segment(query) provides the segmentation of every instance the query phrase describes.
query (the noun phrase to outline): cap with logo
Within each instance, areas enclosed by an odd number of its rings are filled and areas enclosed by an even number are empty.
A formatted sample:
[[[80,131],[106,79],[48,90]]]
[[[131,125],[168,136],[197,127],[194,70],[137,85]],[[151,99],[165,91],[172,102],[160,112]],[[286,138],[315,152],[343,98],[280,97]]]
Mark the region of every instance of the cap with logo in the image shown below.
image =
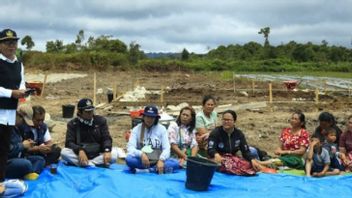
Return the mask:
[[[152,105],[149,105],[145,107],[143,112],[142,115],[152,117],[160,117],[158,113],[158,110],[156,106]]]
[[[84,98],[80,100],[77,105],[78,110],[91,111],[95,109],[95,107],[93,105],[93,101],[91,99],[87,98]]]
[[[20,39],[17,36],[16,32],[10,29],[5,29],[1,31],[0,34],[0,42],[5,41],[12,40],[16,40],[16,41]]]

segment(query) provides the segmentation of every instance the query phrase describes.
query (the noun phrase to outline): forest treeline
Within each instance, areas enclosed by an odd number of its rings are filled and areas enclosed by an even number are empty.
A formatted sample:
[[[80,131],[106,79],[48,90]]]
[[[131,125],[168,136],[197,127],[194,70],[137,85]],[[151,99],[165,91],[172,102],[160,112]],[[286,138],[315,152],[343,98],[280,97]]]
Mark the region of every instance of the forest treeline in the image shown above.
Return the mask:
[[[80,30],[74,43],[64,44],[61,40],[49,41],[46,44],[46,52],[31,51],[31,48],[35,45],[30,36],[26,36],[21,40],[21,44],[26,47],[21,56],[26,66],[46,70],[66,69],[79,70],[95,69],[102,70],[112,68],[120,70],[139,69],[158,71],[186,70],[203,71],[222,71],[227,70],[245,72],[284,72],[315,71],[352,72],[352,50],[346,47],[330,45],[324,40],[319,44],[314,44],[310,42],[302,44],[294,41],[276,46],[270,46],[268,39],[264,34],[265,40],[264,45],[254,42],[249,42],[243,45],[235,44],[231,44],[227,46],[219,46],[205,54],[199,54],[191,53],[184,49],[178,53],[168,53],[167,55],[151,56],[140,49],[140,45],[136,42],[126,44],[120,40],[112,37],[103,35],[96,38],[92,37],[85,39],[83,30]]]

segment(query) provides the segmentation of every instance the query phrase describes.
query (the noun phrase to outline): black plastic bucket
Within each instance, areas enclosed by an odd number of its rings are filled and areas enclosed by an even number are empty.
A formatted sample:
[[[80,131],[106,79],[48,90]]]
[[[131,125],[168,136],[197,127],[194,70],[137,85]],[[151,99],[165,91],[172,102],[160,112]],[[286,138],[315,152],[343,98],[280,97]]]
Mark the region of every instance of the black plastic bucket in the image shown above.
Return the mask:
[[[215,171],[218,166],[219,165],[214,162],[203,158],[192,157],[188,157],[187,162],[186,177],[187,175],[186,183],[185,185],[187,189],[198,191],[207,191],[210,184]]]
[[[112,91],[108,91],[107,94],[108,103],[111,103],[113,99],[113,92]]]
[[[68,105],[62,105],[63,118],[72,118],[74,114],[75,106],[70,104],[66,104]]]

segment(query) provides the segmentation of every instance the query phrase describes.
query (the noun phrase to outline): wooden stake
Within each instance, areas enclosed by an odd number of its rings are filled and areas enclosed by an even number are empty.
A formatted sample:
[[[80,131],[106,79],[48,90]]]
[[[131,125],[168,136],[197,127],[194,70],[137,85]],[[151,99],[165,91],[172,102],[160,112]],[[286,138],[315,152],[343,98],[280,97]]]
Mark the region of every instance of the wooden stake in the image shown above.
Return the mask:
[[[162,105],[164,101],[164,89],[162,85],[161,87],[161,90],[160,101]]]
[[[235,77],[235,73],[233,71],[233,85],[234,95],[236,91]]]
[[[254,96],[255,90],[255,82],[253,78],[252,83],[252,93]]]
[[[273,84],[269,83],[269,103],[272,104],[273,100],[272,89],[272,85]]]
[[[43,97],[45,87],[47,79],[47,74],[45,74],[43,83],[41,91],[41,93],[40,97]]]
[[[93,102],[94,104],[92,105],[96,105],[96,72],[94,72],[93,85]]]
[[[315,93],[315,103],[318,104],[319,102],[319,90],[320,89],[316,88]]]

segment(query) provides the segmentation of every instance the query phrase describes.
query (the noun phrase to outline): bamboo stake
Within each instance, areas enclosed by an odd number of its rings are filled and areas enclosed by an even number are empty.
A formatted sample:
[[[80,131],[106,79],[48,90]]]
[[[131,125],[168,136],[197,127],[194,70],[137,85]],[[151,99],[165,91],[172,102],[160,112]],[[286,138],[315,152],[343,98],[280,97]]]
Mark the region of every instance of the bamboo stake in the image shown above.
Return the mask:
[[[164,101],[164,89],[162,85],[161,87],[161,90],[160,101],[162,105]]]
[[[269,83],[269,103],[272,104],[273,100],[272,89],[272,85],[273,84]]]
[[[93,85],[93,105],[96,105],[96,72],[94,72]]]
[[[42,87],[41,92],[40,98],[41,97],[43,97],[44,92],[47,79],[47,74],[45,74],[45,75]]]
[[[315,103],[318,104],[319,102],[319,90],[320,89],[316,88],[315,93]]]
[[[255,82],[253,78],[252,83],[252,93],[254,96],[255,90]]]
[[[234,95],[236,91],[235,75],[235,73],[233,71],[233,85]]]

